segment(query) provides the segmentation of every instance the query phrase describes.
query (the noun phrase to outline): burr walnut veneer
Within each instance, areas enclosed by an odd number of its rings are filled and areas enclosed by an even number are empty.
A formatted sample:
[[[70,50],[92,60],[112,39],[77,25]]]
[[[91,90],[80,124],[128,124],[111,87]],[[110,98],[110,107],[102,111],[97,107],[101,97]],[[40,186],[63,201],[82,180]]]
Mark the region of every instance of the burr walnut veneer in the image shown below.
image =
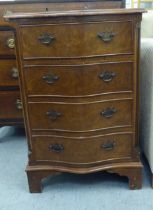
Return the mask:
[[[27,168],[27,173],[31,192],[41,192],[41,180],[46,177],[55,173],[62,172],[80,173],[81,174],[107,170],[108,172],[120,174],[129,178],[129,185],[131,189],[140,188],[142,183],[141,176],[142,165],[139,158],[138,126],[139,104],[139,44],[140,26],[142,10],[126,10],[122,9],[110,10],[104,10],[93,9],[89,10],[73,10],[57,11],[37,13],[9,13],[5,15],[5,19],[13,24],[16,28],[16,45],[22,98],[29,150],[29,162]]]

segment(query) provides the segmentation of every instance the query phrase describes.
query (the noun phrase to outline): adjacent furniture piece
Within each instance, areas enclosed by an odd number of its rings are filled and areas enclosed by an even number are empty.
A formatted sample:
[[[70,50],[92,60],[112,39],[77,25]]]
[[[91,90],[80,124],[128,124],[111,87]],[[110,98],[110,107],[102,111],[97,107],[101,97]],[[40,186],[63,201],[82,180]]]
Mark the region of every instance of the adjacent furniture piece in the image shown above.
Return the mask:
[[[7,1],[0,1],[0,126],[9,125],[23,125],[22,108],[22,104],[19,91],[18,76],[18,70],[16,66],[16,61],[14,39],[13,29],[10,23],[6,23],[3,19],[3,14],[8,10],[14,12],[37,12],[43,12],[47,10],[53,10],[78,9],[86,9],[91,8],[89,9],[104,8],[118,8],[126,6],[124,0],[83,0],[78,2],[75,0],[37,0],[33,1],[29,0],[25,1],[25,0]]]
[[[18,125],[23,124],[22,110],[21,112],[22,107],[19,90],[18,77],[18,71],[16,63],[15,53],[14,34],[11,27],[10,26],[6,26],[6,24],[2,24],[3,21],[1,16],[0,21],[0,126],[17,124]]]
[[[139,103],[139,37],[141,17],[143,10],[127,10],[123,9],[109,10],[104,10],[93,9],[89,10],[73,10],[57,11],[38,13],[9,13],[4,16],[6,20],[12,22],[16,25],[16,45],[19,71],[24,114],[29,148],[29,162],[27,168],[27,172],[29,183],[30,192],[41,192],[41,180],[47,176],[61,172],[81,173],[81,174],[107,170],[108,172],[120,174],[129,178],[129,185],[131,189],[140,188],[142,183],[141,176],[142,165],[139,158],[139,139],[138,135]]]
[[[142,28],[141,50],[141,101],[140,130],[140,134],[142,146],[142,148],[148,160],[151,169],[152,175],[152,188],[153,186],[153,12],[149,10],[149,12],[143,15]]]

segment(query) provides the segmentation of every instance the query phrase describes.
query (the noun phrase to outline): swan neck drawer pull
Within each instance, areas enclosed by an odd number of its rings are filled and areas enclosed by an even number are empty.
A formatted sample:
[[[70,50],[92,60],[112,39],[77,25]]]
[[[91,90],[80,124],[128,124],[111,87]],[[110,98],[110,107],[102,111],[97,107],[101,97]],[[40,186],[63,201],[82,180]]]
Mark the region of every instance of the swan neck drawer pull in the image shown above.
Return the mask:
[[[55,120],[61,116],[61,113],[54,110],[49,110],[51,111],[47,111],[46,114],[49,118],[49,119],[54,120]]]
[[[105,117],[106,118],[111,118],[117,111],[115,108],[111,107],[107,108],[103,111],[101,113],[100,111],[101,116]]]
[[[40,35],[38,38],[39,41],[43,44],[47,46],[51,44],[55,39],[56,38],[48,34],[42,34],[44,35]]]
[[[49,151],[50,151],[54,152],[59,153],[64,151],[64,146],[61,144],[52,144],[54,145],[49,145]]]
[[[51,74],[47,74],[49,75],[45,75],[41,78],[48,84],[52,84],[59,80],[59,76],[58,76]]]
[[[116,73],[114,72],[105,71],[105,72],[100,73],[99,78],[103,80],[105,82],[111,82],[112,80],[116,75]]]
[[[116,34],[117,33],[111,32],[99,32],[97,35],[101,40],[105,42],[109,42],[113,40],[113,39]]]
[[[112,142],[105,143],[101,145],[101,148],[105,150],[111,150],[115,148],[116,144],[114,141]]]

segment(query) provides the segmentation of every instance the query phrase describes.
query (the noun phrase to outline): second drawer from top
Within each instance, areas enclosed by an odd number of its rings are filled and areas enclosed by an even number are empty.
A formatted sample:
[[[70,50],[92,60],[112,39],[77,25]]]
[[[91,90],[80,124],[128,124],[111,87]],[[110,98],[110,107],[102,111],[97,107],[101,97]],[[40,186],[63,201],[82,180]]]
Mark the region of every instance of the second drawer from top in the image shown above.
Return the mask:
[[[32,96],[36,95],[65,96],[74,96],[72,97],[82,96],[99,95],[104,93],[125,92],[131,92],[133,89],[133,62],[121,62],[119,63],[114,63],[79,65],[68,65],[62,66],[58,65],[44,66],[28,66],[24,68],[25,79],[27,92],[27,95]]]

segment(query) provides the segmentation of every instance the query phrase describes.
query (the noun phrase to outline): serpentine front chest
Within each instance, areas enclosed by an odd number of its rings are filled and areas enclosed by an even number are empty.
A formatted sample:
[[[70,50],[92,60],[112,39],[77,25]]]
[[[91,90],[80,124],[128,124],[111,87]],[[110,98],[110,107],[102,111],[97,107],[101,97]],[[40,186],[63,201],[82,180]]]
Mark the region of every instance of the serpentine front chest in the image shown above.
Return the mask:
[[[143,10],[129,9],[103,10],[94,9],[89,10],[80,10],[58,11],[35,13],[14,13],[5,15],[5,19],[16,24],[16,47],[22,98],[29,150],[29,162],[27,168],[27,173],[31,192],[41,192],[41,179],[52,174],[59,172],[65,172],[78,173],[82,174],[106,170],[110,172],[118,173],[129,178],[129,184],[130,188],[141,188],[141,173],[142,165],[139,159],[138,122],[139,116],[139,48],[140,24]]]

